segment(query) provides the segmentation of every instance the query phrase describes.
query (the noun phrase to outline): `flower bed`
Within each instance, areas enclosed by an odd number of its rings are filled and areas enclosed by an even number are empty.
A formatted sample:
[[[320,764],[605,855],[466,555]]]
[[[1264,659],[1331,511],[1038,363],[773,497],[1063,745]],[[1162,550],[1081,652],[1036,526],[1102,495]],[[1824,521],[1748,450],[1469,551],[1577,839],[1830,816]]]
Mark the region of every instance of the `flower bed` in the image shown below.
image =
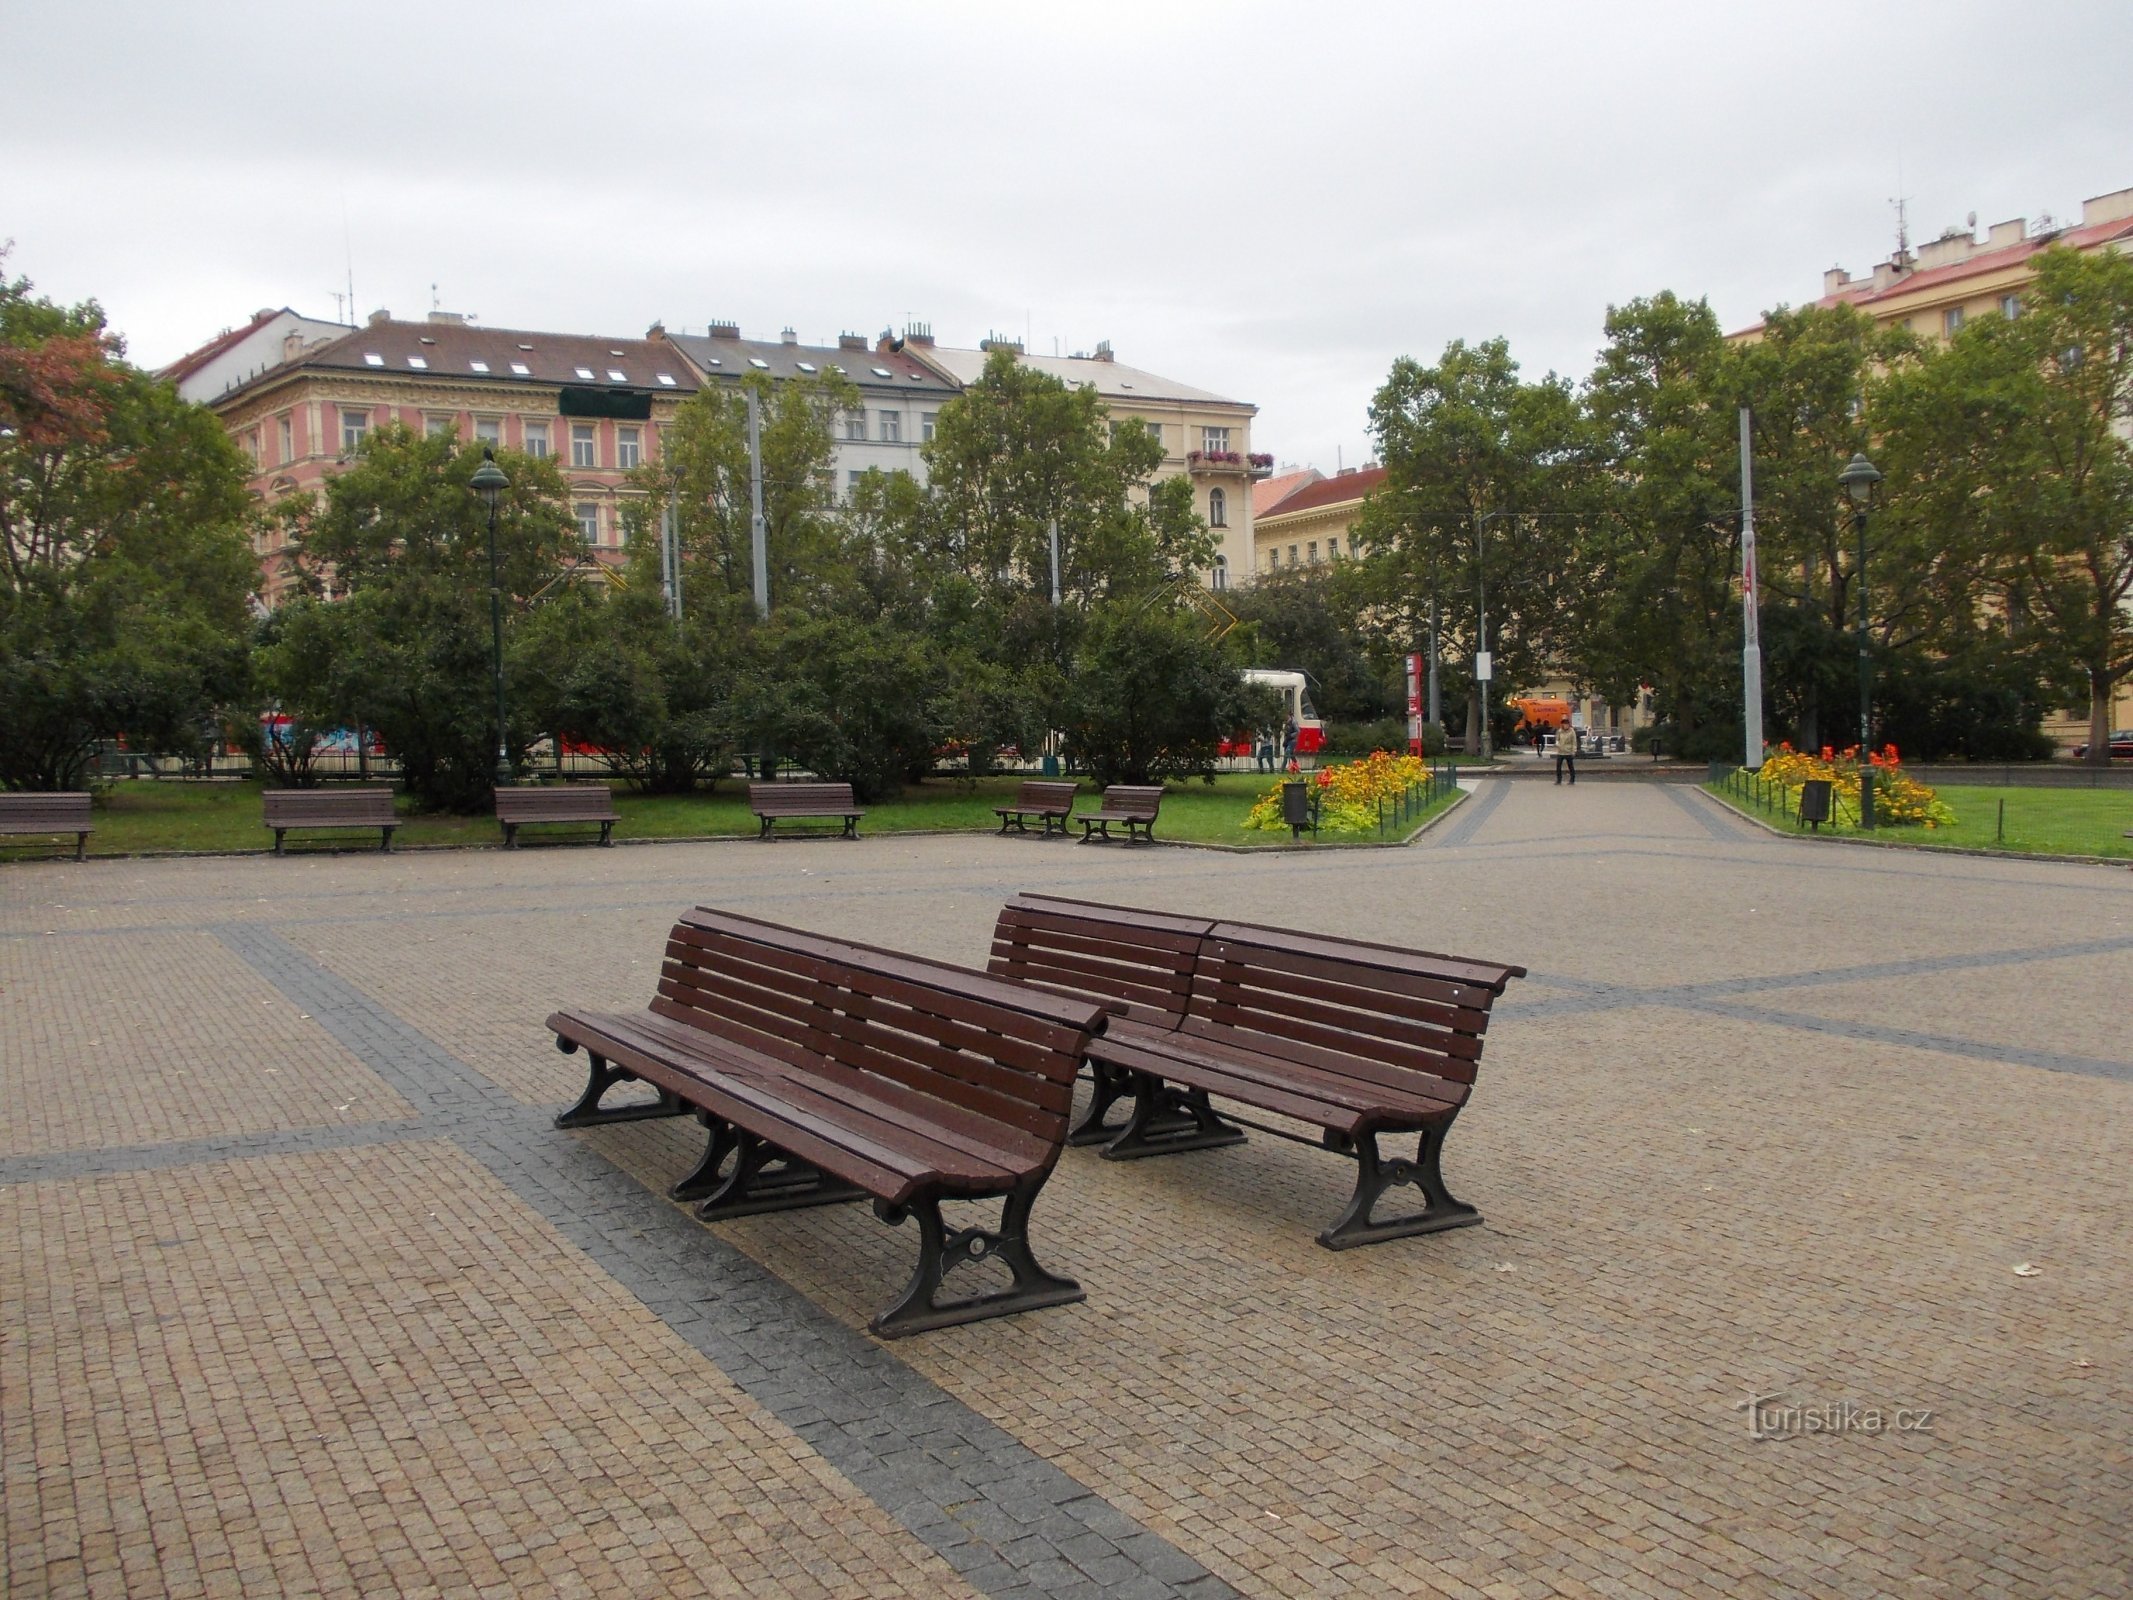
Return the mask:
[[[1859,811],[1861,766],[1857,746],[1840,753],[1825,745],[1818,756],[1795,750],[1787,743],[1767,752],[1758,777],[1784,791],[1787,810],[1797,813],[1798,791],[1807,780],[1823,780],[1833,784],[1833,800],[1840,818],[1856,823]],[[1957,820],[1953,811],[1932,788],[1903,772],[1895,745],[1886,746],[1882,752],[1868,752],[1868,768],[1875,773],[1875,819],[1878,826],[1917,826],[1927,829],[1950,826]]]
[[[1426,763],[1414,755],[1393,755],[1380,749],[1363,759],[1320,768],[1312,778],[1320,803],[1319,830],[1334,833],[1369,833],[1377,830],[1381,805],[1388,806],[1400,795],[1428,778]],[[1282,782],[1278,782],[1253,806],[1243,825],[1248,829],[1275,831],[1286,829],[1282,806]]]

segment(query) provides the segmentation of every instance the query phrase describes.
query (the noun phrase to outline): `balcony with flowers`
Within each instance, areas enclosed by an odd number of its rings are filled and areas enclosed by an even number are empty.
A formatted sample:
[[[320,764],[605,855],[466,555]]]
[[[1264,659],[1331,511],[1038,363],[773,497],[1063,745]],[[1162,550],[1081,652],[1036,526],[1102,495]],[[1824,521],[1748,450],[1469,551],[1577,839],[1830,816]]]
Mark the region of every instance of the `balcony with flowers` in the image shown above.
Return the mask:
[[[1255,480],[1270,477],[1274,471],[1275,457],[1269,453],[1244,453],[1231,450],[1193,450],[1186,453],[1187,471],[1194,476],[1240,476]]]

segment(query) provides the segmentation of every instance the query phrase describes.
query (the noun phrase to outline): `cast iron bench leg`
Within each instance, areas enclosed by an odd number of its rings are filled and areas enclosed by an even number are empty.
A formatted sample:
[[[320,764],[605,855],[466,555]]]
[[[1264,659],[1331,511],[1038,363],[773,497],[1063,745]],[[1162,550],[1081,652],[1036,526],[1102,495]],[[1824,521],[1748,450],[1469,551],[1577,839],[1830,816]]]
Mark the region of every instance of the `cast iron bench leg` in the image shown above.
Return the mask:
[[[1066,1144],[1080,1146],[1108,1142],[1123,1132],[1125,1124],[1113,1124],[1106,1120],[1111,1107],[1119,1100],[1136,1094],[1135,1072],[1098,1061],[1091,1061],[1093,1091],[1090,1109],[1067,1136]]]
[[[284,842],[285,828],[275,828],[275,837],[274,853],[278,856],[284,854]]]
[[[611,842],[611,836],[612,822],[603,821],[600,825],[601,829],[601,834],[599,842],[602,847],[610,846]]]
[[[515,848],[515,837],[518,825],[514,823],[504,823],[504,848],[509,849]]]
[[[88,834],[84,831],[77,834],[77,861],[83,861],[85,857],[86,841]]]
[[[948,1228],[941,1217],[938,1198],[930,1195],[899,1208],[875,1201],[876,1215],[894,1227],[910,1215],[920,1228],[920,1257],[912,1278],[900,1298],[870,1322],[870,1330],[884,1339],[1040,1308],[1079,1302],[1086,1297],[1078,1282],[1045,1271],[1035,1261],[1028,1240],[1028,1218],[1041,1177],[1017,1187],[1004,1201],[1000,1229]],[[957,1266],[994,1255],[1010,1269],[1013,1282],[1008,1289],[943,1302],[939,1297],[945,1279]]]
[[[865,1192],[749,1133],[712,1119],[706,1152],[696,1168],[676,1188],[678,1198],[700,1199],[696,1214],[703,1220],[715,1220],[866,1199]],[[720,1175],[730,1156],[731,1169]],[[692,1192],[678,1193],[685,1185]]]
[[[1318,1243],[1329,1249],[1338,1250],[1409,1236],[1477,1224],[1483,1220],[1477,1209],[1453,1198],[1442,1181],[1440,1166],[1441,1147],[1450,1121],[1420,1133],[1415,1160],[1379,1157],[1375,1131],[1353,1142],[1329,1132],[1325,1141],[1328,1147],[1354,1155],[1359,1165],[1356,1188],[1348,1206],[1333,1224],[1318,1235]],[[1409,1182],[1420,1188],[1427,1204],[1421,1213],[1374,1223],[1370,1216],[1378,1200],[1389,1190]]]
[[[1247,1141],[1244,1130],[1214,1114],[1205,1091],[1174,1087],[1152,1074],[1137,1073],[1135,1109],[1124,1130],[1100,1152],[1105,1160],[1128,1160],[1183,1151],[1225,1147]]]
[[[606,1108],[598,1104],[609,1089],[620,1083],[639,1081],[631,1073],[611,1066],[604,1057],[588,1051],[590,1070],[586,1089],[575,1104],[555,1118],[554,1127],[565,1129],[637,1120],[687,1115],[691,1109],[668,1091],[659,1090],[657,1100]],[[556,1041],[557,1049],[565,1055],[575,1053],[579,1047],[575,1042],[559,1036]]]

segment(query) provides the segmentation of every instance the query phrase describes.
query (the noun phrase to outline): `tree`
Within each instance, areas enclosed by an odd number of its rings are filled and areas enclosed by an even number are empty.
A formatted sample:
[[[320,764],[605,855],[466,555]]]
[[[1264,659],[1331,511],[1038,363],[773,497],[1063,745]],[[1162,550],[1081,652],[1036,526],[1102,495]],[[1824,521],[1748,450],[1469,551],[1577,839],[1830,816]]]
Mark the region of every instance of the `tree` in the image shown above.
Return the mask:
[[[1270,667],[1296,668],[1308,674],[1317,710],[1329,721],[1365,722],[1402,715],[1405,697],[1388,686],[1398,680],[1399,667],[1379,651],[1373,660],[1373,643],[1358,620],[1362,605],[1354,562],[1323,566],[1288,569],[1262,577],[1225,597],[1225,603],[1252,632],[1254,664]]]
[[[498,742],[492,673],[488,512],[468,485],[482,453],[451,434],[424,437],[395,426],[374,431],[349,470],[328,482],[322,500],[293,497],[281,507],[311,586],[327,574],[346,596],[305,623],[324,632],[327,641],[304,658],[325,662],[323,683],[315,673],[294,686],[319,716],[372,729],[399,763],[407,790],[427,807],[472,813],[488,806]],[[523,625],[526,606],[585,552],[565,506],[565,485],[554,462],[507,452],[497,459],[511,483],[500,499],[497,534],[508,641]],[[504,738],[514,766],[540,729],[523,700],[511,704]]]
[[[1371,418],[1388,479],[1366,502],[1355,535],[1363,546],[1371,625],[1397,647],[1409,649],[1426,634],[1431,605],[1438,606],[1445,653],[1470,656],[1479,646],[1477,617],[1484,583],[1496,683],[1532,683],[1565,661],[1577,635],[1575,609],[1581,595],[1576,526],[1586,506],[1589,445],[1576,402],[1567,385],[1552,375],[1534,384],[1521,380],[1505,341],[1497,338],[1474,348],[1454,340],[1432,368],[1401,357],[1372,402]],[[1478,747],[1479,720],[1469,715],[1469,749]],[[1473,684],[1462,666],[1449,674],[1454,684]]]
[[[753,749],[781,753],[825,779],[849,782],[859,799],[892,797],[907,773],[926,771],[943,735],[935,706],[946,684],[943,665],[924,640],[882,621],[839,615],[812,617],[779,615],[750,635],[750,653],[734,689],[734,720]]]
[[[1114,427],[1093,386],[1070,388],[1059,379],[1020,364],[1011,350],[996,349],[979,379],[942,408],[933,440],[926,445],[931,513],[918,528],[924,565],[960,572],[998,598],[1014,593],[1050,594],[1050,525],[1059,527],[1062,592],[1087,602],[1102,596],[1140,592],[1211,565],[1216,544],[1192,509],[1190,484],[1158,484],[1140,505],[1132,500],[1161,462],[1161,448],[1143,426],[1123,420]]]
[[[1251,723],[1256,708],[1236,665],[1219,645],[1208,638],[1201,618],[1154,604],[1127,601],[1100,606],[1092,613],[1056,716],[1071,753],[1102,783],[1145,783],[1197,776],[1212,782],[1219,741]]]
[[[0,279],[0,687],[0,786],[63,790],[83,783],[98,741],[123,737],[141,749],[191,749],[211,739],[219,707],[239,693],[257,568],[248,543],[254,513],[240,456],[214,417],[127,363],[94,302],[66,309],[32,296],[27,281]]]
[[[2133,670],[2133,381],[2133,258],[2107,251],[2088,255],[2062,247],[2041,254],[2019,318],[1985,319],[1957,339],[1961,361],[1991,378],[1972,384],[1992,402],[1990,471],[1979,490],[1991,500],[1991,522],[2013,534],[1998,543],[2008,602],[2059,640],[2087,692],[2090,762],[2106,762],[2113,692]]]

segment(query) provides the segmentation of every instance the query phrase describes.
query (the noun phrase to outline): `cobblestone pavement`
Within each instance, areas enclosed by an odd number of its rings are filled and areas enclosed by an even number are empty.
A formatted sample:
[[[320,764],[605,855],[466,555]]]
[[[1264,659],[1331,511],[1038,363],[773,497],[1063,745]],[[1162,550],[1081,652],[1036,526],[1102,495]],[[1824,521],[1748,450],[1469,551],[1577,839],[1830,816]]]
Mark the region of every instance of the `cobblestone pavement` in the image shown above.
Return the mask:
[[[0,1583],[8,1594],[786,1595],[2108,1595],[2133,1593],[2125,1528],[2133,1524],[2133,1054],[2122,1019],[2133,950],[2133,876],[2103,869],[1798,844],[1756,834],[1695,793],[1656,784],[1487,784],[1413,849],[1261,857],[962,837],[6,866],[0,874]],[[1311,1241],[1346,1196],[1345,1164],[1281,1141],[1116,1166],[1070,1150],[1036,1209],[1039,1254],[1088,1289],[1086,1303],[880,1346],[860,1330],[908,1274],[913,1240],[849,1206],[702,1226],[660,1194],[695,1153],[687,1125],[652,1121],[564,1135],[547,1123],[580,1082],[539,1026],[555,1004],[641,1004],[674,912],[698,901],[976,963],[1001,899],[1021,888],[1248,917],[1523,962],[1446,1159],[1485,1226],[1334,1255]]]

